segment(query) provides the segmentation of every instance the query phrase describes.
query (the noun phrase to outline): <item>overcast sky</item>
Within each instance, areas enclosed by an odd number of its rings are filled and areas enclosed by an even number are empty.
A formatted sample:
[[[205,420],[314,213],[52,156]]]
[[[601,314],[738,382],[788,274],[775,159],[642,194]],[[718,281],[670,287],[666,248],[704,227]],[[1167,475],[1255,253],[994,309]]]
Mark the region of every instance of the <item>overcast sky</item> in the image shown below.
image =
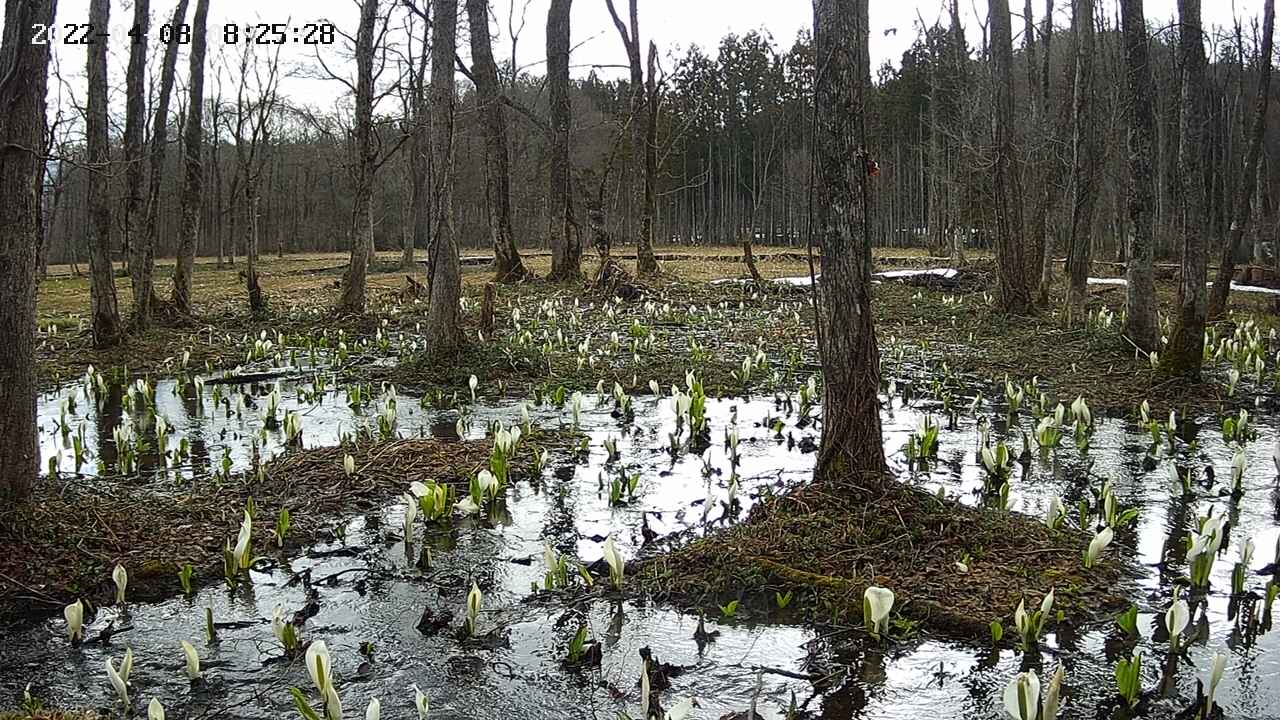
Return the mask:
[[[722,35],[766,30],[781,47],[788,47],[799,31],[812,26],[812,4],[804,0],[639,0],[642,42],[656,40],[667,70],[673,66],[670,57],[697,43],[713,54]],[[212,0],[209,23],[209,56],[215,58],[223,46],[223,24],[256,22],[301,24],[327,18],[353,34],[358,13],[354,0]],[[915,37],[920,18],[930,25],[943,13],[944,0],[872,0],[871,5],[871,51],[876,67],[886,60],[896,64]],[[519,30],[518,63],[537,75],[542,73],[547,0],[493,0],[494,51],[500,61],[511,56],[510,22]],[[583,76],[593,67],[624,64],[625,54],[603,0],[575,0],[572,17],[574,75]],[[290,79],[282,89],[295,101],[330,107],[346,90],[337,82]],[[1260,11],[1261,0],[1207,0],[1203,8],[1205,25],[1229,25],[1234,14],[1248,18]],[[127,32],[132,8],[132,0],[112,0],[112,69],[123,68],[128,46]],[[960,0],[960,4],[971,45],[979,45],[982,31],[975,8],[985,16],[985,0]],[[83,74],[84,55],[80,46],[56,45],[65,78]],[[58,0],[58,24],[85,22],[89,0]],[[1150,23],[1163,24],[1175,17],[1176,0],[1146,0],[1146,15]],[[289,45],[283,53],[287,65],[315,65],[313,49]],[[153,34],[149,43],[160,48],[155,29],[171,11],[176,0],[152,0]],[[334,69],[345,67],[339,47],[322,47],[317,50]],[[1058,0],[1057,25],[1069,24],[1069,0]],[[1021,28],[1021,0],[1014,0],[1015,29]],[[1103,9],[1115,16],[1114,0],[1102,0]],[[621,70],[601,68],[600,73],[619,74]],[[615,0],[624,16],[626,0]],[[1037,10],[1043,10],[1044,0],[1033,0]],[[464,40],[461,55],[468,56]],[[235,87],[228,81],[228,93]]]

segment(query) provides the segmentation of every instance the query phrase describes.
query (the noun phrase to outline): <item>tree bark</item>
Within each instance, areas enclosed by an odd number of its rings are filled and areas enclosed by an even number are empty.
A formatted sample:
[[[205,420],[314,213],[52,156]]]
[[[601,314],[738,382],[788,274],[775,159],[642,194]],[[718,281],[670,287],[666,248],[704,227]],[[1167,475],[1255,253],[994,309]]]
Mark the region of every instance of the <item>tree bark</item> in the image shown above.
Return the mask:
[[[1275,21],[1274,0],[1265,0],[1263,17],[1262,42],[1259,56],[1258,83],[1254,106],[1254,117],[1250,130],[1249,143],[1242,172],[1236,192],[1235,205],[1229,228],[1227,239],[1223,246],[1218,268],[1209,296],[1207,313],[1210,318],[1219,317],[1225,312],[1235,268],[1235,259],[1252,214],[1254,197],[1257,187],[1258,168],[1265,138],[1266,122],[1270,96],[1269,90],[1272,67],[1273,36]]]
[[[1000,308],[1007,314],[1024,315],[1032,311],[1032,291],[1022,237],[1021,189],[1015,162],[1014,148],[1015,110],[1013,78],[1012,28],[1007,0],[994,0],[989,3],[990,51],[994,86],[993,141],[995,155],[994,182]]]
[[[134,0],[133,24],[130,32],[141,34],[130,45],[126,79],[126,110],[124,132],[124,162],[126,167],[124,229],[125,243],[129,252],[129,268],[133,301],[132,324],[136,329],[145,330],[150,321],[150,292],[151,270],[145,245],[145,229],[141,227],[139,212],[143,209],[143,152],[146,105],[146,41],[137,41],[147,37],[149,30],[149,0]]]
[[[337,310],[348,313],[363,313],[366,306],[367,271],[373,247],[371,206],[372,186],[376,156],[372,123],[374,44],[374,37],[378,8],[378,0],[361,0],[361,12],[356,44],[357,79],[356,86],[353,155],[351,161],[354,184],[350,257],[349,265],[342,281],[342,291]]]
[[[502,93],[493,56],[488,21],[488,0],[466,0],[473,65],[472,70],[476,86],[480,129],[484,140],[485,196],[491,239],[495,254],[496,281],[504,283],[517,282],[529,276],[514,240],[511,218],[510,195],[510,174],[507,129],[501,97]]]
[[[114,274],[111,237],[112,224],[111,207],[108,195],[111,174],[108,129],[108,100],[107,51],[105,42],[96,42],[88,46],[87,57],[86,153],[95,175],[88,184],[87,205],[91,220],[90,259],[91,291],[90,295],[92,330],[95,347],[109,347],[118,343],[122,332]],[[109,0],[90,0],[89,21],[93,27],[109,27]]]
[[[822,247],[818,337],[825,382],[822,438],[815,474],[818,478],[842,479],[851,475],[880,475],[885,468],[878,394],[880,377],[879,358],[871,308],[871,254],[868,179],[864,103],[870,83],[870,72],[864,51],[868,41],[867,0],[814,0],[814,43],[819,71],[815,86],[816,238]]]
[[[180,238],[172,289],[171,302],[175,310],[186,315],[192,315],[192,292],[194,264],[200,233],[203,200],[202,151],[202,138],[203,92],[206,50],[206,31],[209,0],[197,0],[192,31],[189,70],[189,92],[184,132],[184,178],[181,200]]]
[[[427,353],[439,359],[453,353],[461,343],[460,315],[461,273],[458,244],[454,232],[452,205],[453,183],[453,153],[455,102],[454,58],[456,53],[458,0],[433,0],[432,59],[432,74],[430,86],[431,116],[431,159],[435,217],[430,256],[429,279],[430,301],[426,331]]]
[[[1152,159],[1155,133],[1152,90],[1148,48],[1149,39],[1141,0],[1121,0],[1122,26],[1124,48],[1127,96],[1124,108],[1127,121],[1128,175],[1126,187],[1126,198],[1131,229],[1126,270],[1127,277],[1125,335],[1141,350],[1148,352],[1157,349],[1158,333],[1153,267],[1154,245],[1154,225],[1153,220],[1154,186]]]
[[[56,0],[9,0],[5,7],[0,49],[0,116],[0,469],[0,508],[26,501],[40,471],[37,425],[36,300],[36,204],[40,201],[33,180],[42,161],[34,150],[41,147],[45,126],[47,75],[51,46],[30,43],[32,24],[53,25]]]
[[[581,269],[582,247],[580,233],[574,219],[571,186],[571,164],[570,148],[571,114],[569,62],[570,56],[570,13],[572,0],[551,0],[547,23],[546,39],[547,51],[547,78],[551,132],[549,200],[551,234],[552,266],[549,279],[556,282],[581,280]]]
[[[1075,57],[1073,101],[1073,198],[1069,242],[1069,281],[1066,304],[1068,323],[1082,321],[1087,295],[1087,279],[1091,264],[1092,232],[1097,202],[1097,185],[1101,163],[1099,145],[1094,75],[1095,36],[1093,0],[1074,0],[1072,4]]]
[[[180,43],[174,38],[164,49],[158,98],[149,150],[148,189],[145,205],[142,231],[131,242],[132,255],[130,263],[134,302],[133,323],[137,329],[144,330],[150,325],[154,299],[154,256],[159,233],[159,223],[161,188],[168,142],[168,115]],[[179,0],[173,14],[170,27],[177,27],[185,21],[189,0]]]
[[[418,59],[418,65],[409,76],[410,84],[409,112],[411,116],[408,165],[410,184],[410,226],[404,236],[401,265],[403,270],[411,274],[414,270],[416,248],[426,246],[430,225],[430,195],[427,189],[427,179],[429,172],[429,128],[426,107],[426,70],[429,59],[427,44],[424,37],[421,55]]]
[[[1181,84],[1178,163],[1181,189],[1181,238],[1182,244],[1181,281],[1174,314],[1174,324],[1161,364],[1166,373],[1198,377],[1203,363],[1203,350],[1207,303],[1207,255],[1205,231],[1206,213],[1207,168],[1204,156],[1206,128],[1205,87],[1206,60],[1202,33],[1200,0],[1178,0],[1180,23],[1178,49],[1181,56]]]

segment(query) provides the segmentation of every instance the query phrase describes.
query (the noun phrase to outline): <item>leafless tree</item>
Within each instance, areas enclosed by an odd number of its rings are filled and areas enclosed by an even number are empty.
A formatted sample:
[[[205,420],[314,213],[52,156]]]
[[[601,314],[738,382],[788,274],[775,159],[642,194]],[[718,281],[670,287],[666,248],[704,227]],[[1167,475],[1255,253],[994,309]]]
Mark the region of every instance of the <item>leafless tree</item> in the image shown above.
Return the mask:
[[[1201,19],[1201,0],[1178,0],[1179,28],[1178,32],[1181,75],[1178,163],[1180,179],[1182,261],[1181,280],[1174,315],[1174,324],[1160,366],[1170,374],[1182,374],[1198,377],[1203,363],[1203,351],[1207,304],[1206,280],[1207,276],[1206,219],[1208,164],[1205,157],[1206,137],[1206,60]]]
[[[460,322],[461,274],[459,251],[453,220],[455,85],[454,67],[457,43],[458,0],[433,0],[433,16],[431,53],[432,59],[430,91],[431,133],[431,159],[434,219],[429,260],[430,307],[425,331],[428,353],[437,358],[451,354],[462,341]]]
[[[870,72],[866,51],[869,25],[867,0],[814,0],[814,42],[816,63],[814,143],[816,210],[814,229],[822,250],[818,320],[818,341],[824,373],[824,423],[816,471],[818,477],[841,478],[851,475],[879,475],[885,469],[879,403],[879,356],[871,309],[871,243],[868,218],[869,198],[865,118]]]
[[[133,284],[134,306],[133,322],[138,329],[146,329],[150,322],[155,297],[153,276],[155,251],[159,230],[161,189],[168,143],[169,110],[180,44],[176,37],[170,37],[163,54],[160,82],[149,150],[148,190],[144,211],[143,227],[139,236],[131,240],[130,270]],[[190,0],[179,0],[173,14],[170,27],[178,27],[184,22]]]
[[[637,273],[644,275],[658,272],[659,267],[653,250],[654,230],[654,206],[656,174],[656,161],[649,162],[656,150],[649,145],[651,114],[657,110],[650,105],[652,77],[646,82],[641,53],[637,0],[628,0],[629,23],[624,23],[616,10],[613,0],[606,0],[607,7],[626,49],[630,74],[630,116],[628,120],[631,132],[633,161],[642,171],[643,182],[637,195],[641,211],[640,231],[637,240]],[[651,57],[657,53],[651,47]],[[654,62],[650,62],[651,72]]]
[[[125,198],[123,222],[124,245],[128,251],[133,299],[133,326],[144,330],[150,322],[150,269],[147,265],[147,253],[140,229],[139,215],[143,208],[144,134],[146,107],[145,89],[146,79],[146,42],[131,42],[126,77],[126,108],[122,162],[125,167]],[[150,0],[134,0],[132,32],[145,39],[149,32]]]
[[[1215,318],[1225,312],[1235,268],[1235,259],[1252,215],[1254,198],[1257,187],[1258,169],[1265,141],[1267,112],[1269,107],[1272,66],[1273,36],[1275,21],[1274,0],[1265,0],[1261,36],[1261,47],[1258,58],[1258,75],[1253,121],[1250,129],[1249,144],[1236,191],[1235,203],[1226,241],[1223,246],[1218,268],[1208,300],[1208,317]]]
[[[1007,0],[993,0],[989,3],[990,53],[994,87],[993,123],[995,215],[1000,304],[1004,312],[1016,315],[1026,314],[1032,310],[1032,296],[1022,235],[1021,191],[1018,171],[1015,166],[1015,109],[1011,19]]]
[[[111,169],[108,130],[107,44],[101,40],[87,45],[87,63],[86,148],[88,160],[98,177],[88,187],[87,203],[91,217],[90,260],[91,291],[90,296],[92,330],[95,346],[108,347],[120,342],[122,329],[119,313],[112,256],[112,225],[111,208],[108,192]],[[92,27],[109,27],[109,0],[90,0],[89,21]]]
[[[373,217],[371,204],[372,188],[377,162],[373,124],[374,69],[376,40],[375,35],[378,16],[378,0],[360,0],[360,20],[356,41],[356,60],[357,70],[351,166],[351,170],[355,183],[351,232],[351,252],[349,265],[342,282],[342,293],[337,308],[344,312],[363,312],[366,305],[367,270],[373,246]]]
[[[0,49],[0,139],[0,469],[0,502],[6,506],[26,500],[40,472],[36,406],[37,384],[36,351],[36,251],[38,198],[33,180],[43,159],[39,154],[45,122],[49,44],[32,44],[30,34],[35,24],[53,25],[56,0],[11,0],[5,4]]]
[[[547,80],[550,110],[550,150],[549,197],[552,258],[552,266],[549,278],[554,281],[576,280],[581,278],[581,261],[582,251],[581,234],[574,217],[571,186],[570,130],[571,126],[571,104],[569,91],[570,29],[571,0],[551,0],[546,30]]]
[[[188,80],[189,94],[184,132],[184,177],[181,201],[180,241],[172,289],[171,302],[175,310],[184,315],[192,314],[192,283],[195,257],[199,239],[203,199],[202,177],[203,93],[207,41],[206,34],[209,0],[197,0],[192,31]]]
[[[1093,228],[1101,164],[1096,103],[1097,90],[1094,75],[1096,48],[1094,25],[1094,0],[1073,0],[1073,33],[1075,40],[1074,77],[1072,112],[1073,132],[1073,198],[1068,249],[1069,282],[1066,305],[1068,322],[1083,320],[1093,240]]]
[[[1141,0],[1121,0],[1122,28],[1125,53],[1125,71],[1128,165],[1129,172],[1126,193],[1129,220],[1131,224],[1126,272],[1127,276],[1125,334],[1139,349],[1149,352],[1157,348],[1158,335],[1153,267],[1154,235],[1153,207],[1154,201],[1153,153],[1155,128],[1148,46],[1149,39]]]

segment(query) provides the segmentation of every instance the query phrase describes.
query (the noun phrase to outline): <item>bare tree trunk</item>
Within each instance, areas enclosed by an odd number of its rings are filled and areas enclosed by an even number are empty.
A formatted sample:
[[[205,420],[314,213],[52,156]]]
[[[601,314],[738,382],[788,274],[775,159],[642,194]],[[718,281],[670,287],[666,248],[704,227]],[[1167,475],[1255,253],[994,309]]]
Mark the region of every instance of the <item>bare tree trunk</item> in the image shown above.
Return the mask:
[[[362,313],[366,306],[367,271],[373,246],[371,195],[376,154],[372,123],[374,45],[374,34],[378,10],[378,0],[360,0],[361,13],[356,45],[357,76],[355,106],[355,119],[352,166],[355,183],[352,215],[350,261],[342,282],[342,293],[338,305],[339,312]]]
[[[27,499],[40,471],[37,428],[36,297],[36,195],[33,179],[42,160],[30,149],[41,147],[45,124],[47,75],[51,46],[30,43],[32,24],[53,25],[56,0],[30,0],[6,3],[0,49],[0,123],[0,469],[0,506],[8,508]]]
[[[630,71],[630,115],[628,120],[632,144],[632,161],[638,166],[644,163],[647,167],[649,123],[648,113],[655,109],[648,107],[648,95],[640,49],[637,0],[629,0],[629,25],[623,22],[616,10],[613,0],[606,0],[607,7],[627,52]],[[632,192],[636,204],[640,205],[642,215],[637,242],[637,274],[649,274],[658,272],[658,265],[653,250],[651,233],[653,218],[647,214],[649,206],[647,196],[652,190],[651,185],[653,180],[646,171],[643,178],[643,185],[638,192]],[[629,182],[635,187],[634,178]]]
[[[1180,138],[1178,158],[1181,192],[1182,273],[1173,326],[1162,362],[1162,369],[1169,373],[1198,377],[1203,363],[1203,350],[1207,303],[1207,251],[1205,239],[1207,171],[1203,156],[1206,138],[1205,89],[1206,58],[1203,43],[1200,0],[1178,0],[1179,18],[1179,52],[1181,58]]]
[[[501,92],[489,34],[488,17],[488,0],[466,0],[473,64],[472,68],[477,94],[480,130],[484,139],[485,195],[491,238],[495,254],[496,280],[503,283],[517,282],[531,275],[524,266],[514,240],[511,219],[510,196],[510,175],[507,130],[503,107],[500,100]]]
[[[151,270],[144,229],[140,229],[139,214],[142,209],[144,133],[146,106],[145,90],[146,78],[146,42],[131,42],[126,79],[126,111],[124,133],[124,162],[126,166],[124,230],[125,244],[129,251],[129,270],[131,278],[133,302],[132,325],[139,330],[145,330],[150,321]],[[131,32],[138,32],[143,37],[148,36],[149,18],[149,0],[134,0],[134,11]]]
[[[180,43],[174,37],[164,50],[158,95],[149,150],[148,186],[142,232],[130,242],[133,253],[130,262],[134,302],[133,322],[136,328],[144,331],[150,324],[153,306],[156,301],[154,286],[154,259],[159,230],[161,188],[168,142],[169,109]],[[177,27],[185,21],[189,0],[179,0],[173,14],[170,27]]]
[[[1070,274],[1066,305],[1068,323],[1082,321],[1087,294],[1087,280],[1091,263],[1092,233],[1097,201],[1097,183],[1101,165],[1095,103],[1094,62],[1095,46],[1094,0],[1073,0],[1073,32],[1075,39],[1075,77],[1073,95],[1073,200],[1070,230],[1068,263]]]
[[[570,26],[570,12],[572,0],[551,0],[548,16],[546,36],[548,69],[547,78],[551,132],[549,202],[551,221],[552,270],[548,278],[553,281],[579,280],[582,276],[581,267],[582,248],[580,234],[573,215],[570,148],[571,104],[569,90]]]
[[[656,187],[657,169],[657,133],[658,91],[656,82],[657,50],[655,43],[650,41],[648,50],[645,98],[643,207],[641,219],[640,242],[637,253],[637,268],[640,275],[657,273],[659,268],[654,251],[657,216]]]
[[[88,182],[87,204],[91,219],[90,257],[92,333],[96,347],[109,347],[119,342],[122,333],[112,259],[111,233],[112,223],[110,202],[107,196],[111,175],[108,130],[108,91],[106,42],[98,42],[88,46],[87,61],[86,151],[96,176]],[[109,19],[109,0],[91,0],[89,23],[95,27],[107,27]]]
[[[879,357],[871,307],[871,244],[868,213],[869,198],[864,104],[871,76],[864,50],[868,41],[867,0],[814,0],[814,39],[818,73],[815,88],[816,118],[814,144],[817,202],[815,222],[816,238],[822,247],[818,337],[825,382],[823,430],[815,476],[842,480],[851,475],[880,475],[885,468],[879,404]]]
[[[1235,258],[1252,214],[1254,197],[1257,185],[1258,168],[1265,137],[1266,119],[1270,96],[1269,90],[1272,67],[1273,36],[1275,21],[1274,0],[1265,0],[1262,33],[1262,44],[1259,56],[1258,85],[1254,106],[1255,114],[1251,128],[1247,152],[1235,199],[1235,208],[1208,302],[1208,317],[1214,318],[1225,313],[1235,266]]]
[[[209,0],[197,0],[192,31],[189,71],[189,95],[184,132],[184,182],[181,201],[180,239],[172,290],[171,303],[178,312],[188,315],[192,314],[192,285],[195,258],[200,234],[201,214],[203,204],[202,147],[203,128],[202,121],[204,99],[203,93],[206,47],[206,31]]]
[[[1157,348],[1158,335],[1153,267],[1154,237],[1153,209],[1154,183],[1152,161],[1154,142],[1154,126],[1153,99],[1148,49],[1149,40],[1141,0],[1121,0],[1123,38],[1125,51],[1127,101],[1124,106],[1128,125],[1128,157],[1129,173],[1126,192],[1131,232],[1126,269],[1127,278],[1125,335],[1141,350],[1149,352]]]
[[[1047,138],[1049,146],[1039,180],[1040,206],[1033,221],[1039,224],[1041,238],[1039,258],[1030,258],[1039,265],[1038,271],[1032,274],[1030,281],[1037,284],[1036,292],[1037,300],[1041,305],[1048,305],[1050,288],[1053,281],[1053,267],[1055,234],[1049,231],[1047,224],[1049,215],[1055,204],[1056,194],[1053,189],[1053,182],[1058,173],[1054,163],[1056,155],[1052,148],[1057,144],[1058,124],[1053,122],[1051,102],[1052,95],[1051,74],[1054,0],[1046,0],[1042,35],[1044,46],[1044,53],[1041,66],[1040,88],[1041,116],[1043,133]]]
[[[430,301],[426,331],[427,352],[434,358],[444,357],[456,350],[462,339],[460,324],[461,272],[457,240],[454,233],[452,205],[453,181],[453,153],[455,98],[454,60],[456,52],[458,0],[433,0],[432,63],[430,90],[432,134],[431,160],[435,216],[430,256],[429,279]]]
[[[990,50],[994,86],[993,141],[996,156],[994,174],[996,233],[1000,303],[1005,314],[1024,315],[1032,311],[1032,292],[1022,235],[1021,191],[1015,160],[1013,134],[1015,130],[1011,17],[1006,0],[995,0],[989,4]]]

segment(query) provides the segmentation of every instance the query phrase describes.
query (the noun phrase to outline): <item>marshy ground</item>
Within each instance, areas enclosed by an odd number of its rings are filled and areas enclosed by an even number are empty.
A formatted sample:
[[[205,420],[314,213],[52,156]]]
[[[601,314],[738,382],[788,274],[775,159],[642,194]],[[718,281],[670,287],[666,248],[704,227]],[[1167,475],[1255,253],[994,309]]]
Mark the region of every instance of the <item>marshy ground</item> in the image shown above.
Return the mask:
[[[468,347],[447,365],[426,361],[417,333],[425,311],[388,254],[372,277],[369,314],[335,318],[330,311],[342,258],[304,255],[263,262],[270,313],[250,318],[236,270],[199,266],[193,322],[155,329],[110,352],[92,351],[82,324],[87,283],[56,268],[40,291],[43,459],[51,469],[30,509],[5,513],[0,597],[11,643],[0,655],[0,704],[17,703],[27,680],[48,705],[121,713],[101,672],[103,659],[135,650],[136,696],[162,698],[174,717],[279,717],[293,712],[288,687],[310,687],[300,659],[277,646],[268,621],[276,604],[297,620],[303,640],[324,639],[334,652],[348,713],[381,696],[387,717],[409,717],[409,683],[428,688],[438,717],[511,716],[590,717],[638,707],[639,649],[647,647],[672,667],[662,706],[697,695],[696,717],[720,717],[755,704],[763,717],[911,717],[947,702],[963,717],[997,717],[1002,687],[1018,669],[1068,666],[1068,718],[1121,712],[1111,676],[1113,662],[1136,647],[1150,657],[1146,717],[1173,717],[1191,705],[1208,657],[1226,645],[1234,658],[1220,698],[1233,718],[1280,714],[1277,635],[1263,629],[1268,566],[1280,535],[1280,502],[1270,458],[1277,373],[1269,296],[1238,293],[1216,339],[1258,344],[1264,371],[1229,377],[1246,353],[1230,348],[1202,384],[1163,379],[1119,335],[1123,288],[1096,287],[1089,322],[1072,328],[1052,309],[1034,318],[1004,318],[993,312],[989,261],[979,256],[952,282],[882,282],[874,300],[883,362],[885,443],[893,478],[809,481],[821,425],[821,388],[806,287],[710,282],[745,275],[733,248],[668,250],[642,301],[620,301],[569,285],[499,285],[493,332],[481,338],[479,311],[488,268],[463,268]],[[1211,508],[1232,518],[1208,594],[1194,595],[1197,635],[1181,665],[1160,668],[1162,614],[1186,575],[1185,535]],[[490,466],[496,428],[524,428],[505,494],[477,516],[417,521],[404,536],[405,494],[413,480],[447,485],[463,498],[475,473]],[[1057,447],[1039,447],[1039,418],[1084,396],[1097,418],[1083,450],[1068,436]],[[252,497],[257,564],[232,588],[223,581],[223,556]],[[1052,588],[1058,598],[1040,651],[1018,649],[1012,614],[1020,599],[1033,607]],[[897,592],[892,636],[882,644],[861,631],[862,591],[871,584]],[[1121,509],[1136,509],[1096,568],[1080,560],[1102,519],[1106,481]],[[200,645],[214,680],[198,687],[185,682],[178,640],[203,638],[205,609],[211,607],[220,640]],[[68,646],[59,609],[78,596],[96,606],[83,647]],[[472,583],[485,592],[486,644],[456,639]],[[580,626],[603,648],[600,667],[566,671],[560,663]],[[978,458],[983,436],[1012,450],[1006,499]],[[809,275],[803,253],[760,249],[761,270],[769,279]],[[673,390],[692,395],[690,372],[706,395],[705,432],[672,407]],[[1243,495],[1225,497],[1202,478],[1208,465],[1227,483],[1236,449],[1244,449]],[[887,249],[877,256],[877,270],[950,266],[943,260]],[[262,416],[273,392],[302,425],[300,442]],[[611,537],[628,560],[624,587],[612,589],[602,552]],[[908,449],[927,417],[940,427],[936,454],[920,461]],[[1231,592],[1236,546],[1252,535],[1256,548],[1241,593]],[[547,590],[544,545],[571,561],[566,581]],[[1224,439],[1221,422],[1247,408],[1258,437]],[[1146,399],[1151,419],[1181,418],[1176,431],[1154,442],[1137,408]],[[1142,638],[1123,638],[1110,618],[1137,605]],[[129,568],[129,612],[113,608],[115,564]],[[1169,467],[1200,473],[1189,491],[1170,490]],[[122,469],[117,428],[143,440]],[[1061,529],[1040,520],[1056,495],[1068,510]],[[293,519],[282,548],[269,538],[283,507]],[[183,594],[176,569],[189,563],[196,573],[191,595]],[[156,448],[155,417],[165,417],[168,456]],[[103,376],[104,393],[83,379],[90,364]],[[548,258],[534,254],[527,263],[545,275]],[[143,377],[154,399],[127,389]],[[1010,387],[1026,394],[1019,408],[1010,408]],[[127,278],[117,279],[127,315]],[[1007,633],[992,643],[993,620]]]

